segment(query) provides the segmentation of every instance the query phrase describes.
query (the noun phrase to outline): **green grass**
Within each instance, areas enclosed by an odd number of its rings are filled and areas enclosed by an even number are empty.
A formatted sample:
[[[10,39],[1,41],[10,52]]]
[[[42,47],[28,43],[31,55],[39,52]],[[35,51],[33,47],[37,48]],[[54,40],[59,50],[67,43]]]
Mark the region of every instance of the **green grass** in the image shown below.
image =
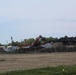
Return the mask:
[[[61,66],[57,67],[49,67],[37,69],[26,70],[20,71],[14,71],[1,74],[0,75],[76,75],[76,66]]]

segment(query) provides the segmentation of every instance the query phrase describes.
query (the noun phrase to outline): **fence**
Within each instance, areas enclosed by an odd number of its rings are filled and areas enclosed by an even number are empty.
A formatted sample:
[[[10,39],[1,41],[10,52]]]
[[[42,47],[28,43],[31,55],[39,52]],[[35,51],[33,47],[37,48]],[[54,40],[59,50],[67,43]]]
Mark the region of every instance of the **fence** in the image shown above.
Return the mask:
[[[25,54],[30,53],[46,53],[59,52],[76,52],[76,47],[67,47],[63,46],[65,47],[58,47],[46,48],[48,49],[44,48],[36,47],[30,48],[26,48],[22,49],[24,48],[16,50],[15,51],[11,51],[7,52],[0,50],[0,53],[27,53]]]

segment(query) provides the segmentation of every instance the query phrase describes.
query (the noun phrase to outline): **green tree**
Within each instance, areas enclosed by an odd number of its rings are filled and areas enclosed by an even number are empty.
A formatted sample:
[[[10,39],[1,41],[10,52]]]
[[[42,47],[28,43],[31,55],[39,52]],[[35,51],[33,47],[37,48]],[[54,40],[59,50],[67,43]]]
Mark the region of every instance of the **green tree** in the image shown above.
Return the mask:
[[[54,42],[59,38],[50,37],[48,38],[46,38],[46,42]]]
[[[36,41],[35,40],[34,38],[28,38],[30,39],[26,39],[26,43],[31,44]]]
[[[8,44],[9,47],[10,45],[13,46],[17,46],[21,43],[17,41],[16,42],[12,41],[14,42]]]

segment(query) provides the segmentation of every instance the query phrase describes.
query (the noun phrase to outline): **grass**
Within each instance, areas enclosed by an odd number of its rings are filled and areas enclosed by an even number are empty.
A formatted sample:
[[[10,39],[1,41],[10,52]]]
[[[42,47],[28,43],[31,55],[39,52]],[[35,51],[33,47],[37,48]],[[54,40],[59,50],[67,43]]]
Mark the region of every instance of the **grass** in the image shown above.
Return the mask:
[[[0,74],[1,75],[76,75],[76,66],[60,66],[58,67],[49,67],[36,69],[27,70],[19,71],[13,71],[5,73]]]

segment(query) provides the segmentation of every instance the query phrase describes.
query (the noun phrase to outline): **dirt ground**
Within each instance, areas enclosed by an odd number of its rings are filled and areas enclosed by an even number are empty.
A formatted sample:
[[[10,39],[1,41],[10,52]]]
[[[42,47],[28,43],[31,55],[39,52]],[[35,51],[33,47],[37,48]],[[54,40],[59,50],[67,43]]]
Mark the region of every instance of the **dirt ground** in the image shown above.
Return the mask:
[[[65,65],[76,65],[76,52],[72,53],[74,52],[70,52],[68,53],[52,53],[38,54],[0,54],[0,73],[8,71],[19,70],[26,69],[30,69],[43,67],[52,66],[58,66],[62,65],[60,66]]]

